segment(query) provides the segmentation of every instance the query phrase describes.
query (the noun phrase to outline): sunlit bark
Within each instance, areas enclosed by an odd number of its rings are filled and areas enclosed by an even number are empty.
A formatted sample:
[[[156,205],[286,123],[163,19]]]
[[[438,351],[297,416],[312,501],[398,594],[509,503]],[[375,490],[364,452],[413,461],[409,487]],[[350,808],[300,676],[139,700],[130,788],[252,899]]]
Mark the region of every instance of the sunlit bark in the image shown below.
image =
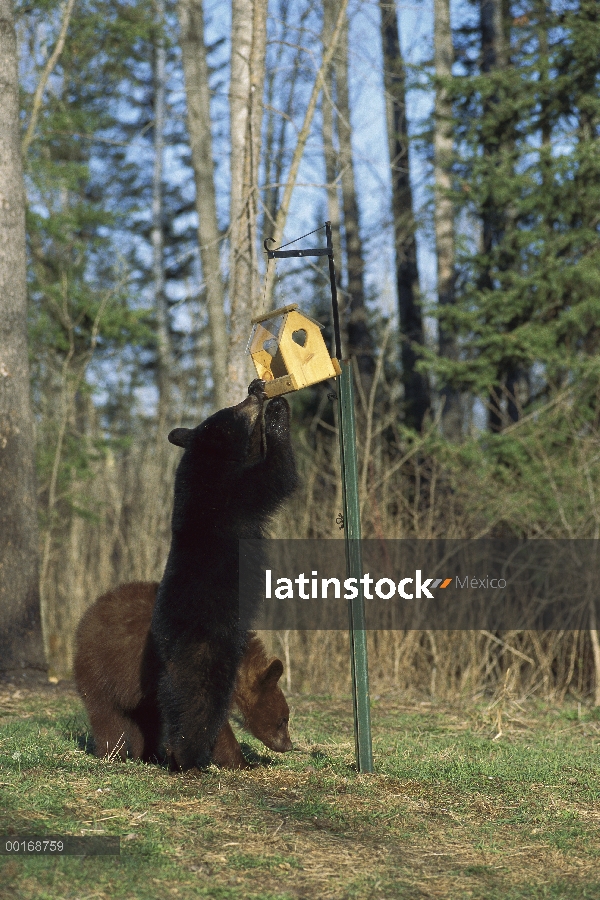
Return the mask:
[[[266,40],[266,21],[267,5],[260,0],[233,0],[230,101],[231,162],[230,244],[229,295],[231,308],[227,380],[228,402],[233,404],[242,400],[252,376],[251,363],[245,351],[252,316],[257,312],[259,297],[259,273],[257,243],[258,181],[261,141]]]
[[[435,73],[438,80],[435,99],[434,159],[435,203],[435,233],[436,239],[438,303],[442,311],[455,303],[455,258],[453,205],[449,195],[451,184],[451,163],[453,144],[450,120],[451,116],[451,106],[442,80],[452,76],[453,48],[450,21],[450,0],[434,0],[434,53]],[[462,431],[462,416],[459,392],[448,384],[441,384],[440,395],[442,406],[442,430],[450,440],[456,441],[460,439]],[[442,318],[439,323],[439,353],[441,357],[456,360],[459,353],[454,329],[446,324]]]
[[[218,409],[227,404],[226,380],[227,376],[227,330],[224,300],[224,289],[220,263],[220,234],[218,225],[210,112],[210,98],[202,0],[179,0],[180,39],[186,89],[187,117],[196,191],[196,208],[198,219],[198,236],[203,278],[204,277],[210,339],[211,372],[213,383],[213,406]]]

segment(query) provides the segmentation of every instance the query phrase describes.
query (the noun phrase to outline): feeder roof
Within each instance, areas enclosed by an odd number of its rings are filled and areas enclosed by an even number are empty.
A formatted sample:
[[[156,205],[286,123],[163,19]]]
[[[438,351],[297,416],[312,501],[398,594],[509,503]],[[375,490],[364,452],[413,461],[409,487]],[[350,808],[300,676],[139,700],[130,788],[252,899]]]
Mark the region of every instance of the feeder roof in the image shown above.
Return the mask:
[[[251,321],[254,324],[258,324],[267,321],[267,320],[272,321],[285,314],[292,311],[297,311],[301,315],[323,330],[325,326],[315,319],[306,313],[298,309],[298,304],[294,303],[271,311],[260,316],[252,318]]]

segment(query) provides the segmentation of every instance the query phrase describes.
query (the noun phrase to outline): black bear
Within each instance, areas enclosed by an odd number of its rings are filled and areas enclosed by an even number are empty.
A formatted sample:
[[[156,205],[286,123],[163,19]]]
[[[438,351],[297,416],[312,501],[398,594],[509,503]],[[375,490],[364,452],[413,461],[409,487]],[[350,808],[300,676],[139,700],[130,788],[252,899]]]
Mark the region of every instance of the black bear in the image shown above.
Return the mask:
[[[219,731],[225,724],[239,664],[247,644],[247,626],[239,620],[239,540],[261,538],[270,517],[294,490],[297,478],[290,433],[290,409],[284,397],[273,398],[265,407],[264,382],[256,380],[249,386],[249,396],[237,406],[221,410],[193,429],[177,428],[168,435],[171,442],[185,449],[175,475],[171,544],[165,571],[158,590],[151,626],[152,639],[159,659],[158,702],[164,730],[164,742],[172,767],[179,769],[201,768],[209,764]],[[260,599],[259,578],[249,589],[257,606]],[[245,608],[251,612],[251,599]]]
[[[87,709],[98,755],[150,760],[161,757],[161,724],[156,699],[157,663],[150,638],[150,625],[158,586],[158,582],[135,582],[122,585],[99,597],[85,612],[77,629],[74,675],[77,687]],[[242,716],[243,726],[272,750],[283,752],[293,749],[288,729],[289,707],[278,683],[284,666],[278,658],[267,659],[263,644],[252,632],[237,673],[232,702]],[[212,761],[226,768],[246,768],[247,764],[229,723],[225,722],[220,731],[212,755]]]

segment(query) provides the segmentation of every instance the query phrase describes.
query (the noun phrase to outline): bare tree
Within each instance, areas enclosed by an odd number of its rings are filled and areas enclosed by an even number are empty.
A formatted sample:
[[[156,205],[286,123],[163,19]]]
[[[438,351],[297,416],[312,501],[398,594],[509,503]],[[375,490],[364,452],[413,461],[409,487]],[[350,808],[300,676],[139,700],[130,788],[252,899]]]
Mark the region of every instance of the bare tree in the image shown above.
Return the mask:
[[[22,141],[22,152],[25,156],[34,137],[35,130],[42,106],[42,100],[48,81],[58,62],[63,51],[72,14],[75,0],[67,0],[63,7],[61,26],[57,41],[52,52],[48,58],[35,90],[29,122]]]
[[[331,86],[330,84],[328,94],[323,96],[322,110],[323,128],[323,144],[325,163],[328,219],[331,223],[334,248],[339,252],[340,242],[341,210],[339,192],[339,184],[336,165],[337,153],[334,144],[334,108],[331,93]],[[326,39],[324,34],[324,45]]]
[[[329,80],[326,78],[322,101],[323,144],[326,178],[326,183],[328,218],[332,226],[332,236],[334,247],[339,253],[340,245],[341,214],[339,177],[338,168],[338,155],[335,145],[335,88],[333,83],[334,75],[332,67]],[[330,44],[335,22],[335,12],[333,3],[329,0],[324,0],[323,9],[323,24],[322,39],[323,53]]]
[[[314,114],[320,94],[323,89],[327,72],[337,45],[345,17],[348,0],[340,0],[337,12],[337,17],[329,45],[323,54],[320,67],[317,73],[306,109],[303,122],[297,136],[296,144],[289,169],[286,178],[284,192],[275,218],[275,222],[272,228],[272,236],[277,243],[281,240],[292,196],[305,146],[308,139]],[[264,294],[264,308],[269,309],[271,305],[274,282],[274,267],[269,267],[266,272]]]
[[[0,669],[6,671],[24,669],[45,670],[40,614],[38,570],[38,531],[34,465],[34,429],[29,392],[25,234],[25,204],[19,129],[19,109],[17,49],[11,0],[0,0],[0,82],[2,98],[0,105]]]
[[[338,44],[338,50],[333,59],[333,70],[335,77],[335,91],[337,115],[336,119],[339,148],[339,170],[341,183],[347,271],[347,281],[346,292],[348,308],[347,326],[348,350],[351,355],[356,356],[359,370],[363,375],[372,376],[375,366],[373,344],[367,321],[364,281],[364,264],[360,234],[359,210],[355,186],[354,169],[351,140],[350,105],[348,83],[348,19],[345,15]],[[326,0],[324,7],[324,41],[325,47],[331,38],[335,22],[336,4],[331,0]]]
[[[267,65],[265,98],[268,114],[265,133],[264,161],[266,177],[264,208],[264,224],[265,234],[269,233],[268,226],[274,227],[278,211],[286,157],[289,152],[289,125],[293,120],[296,108],[297,90],[300,81],[306,49],[299,44],[295,46],[291,62],[286,61],[286,50],[289,54],[289,43],[285,38],[290,25],[290,13],[296,5],[289,0],[280,0],[274,13],[279,20],[283,39],[277,42],[277,49],[273,63]],[[302,8],[295,28],[299,33],[305,28],[307,20],[313,11],[312,3],[306,3]],[[282,85],[281,72],[285,64],[285,80]]]
[[[224,303],[224,287],[220,264],[220,233],[218,225],[210,112],[210,98],[202,0],[179,0],[178,9],[180,28],[180,40],[186,89],[187,117],[196,190],[196,208],[198,219],[198,235],[202,270],[205,286],[211,349],[211,369],[213,384],[213,406],[218,409],[226,405],[227,399],[226,381],[227,373],[227,327]]]
[[[380,0],[386,113],[392,181],[392,203],[401,348],[402,378],[404,389],[406,423],[417,430],[421,429],[425,415],[429,407],[429,388],[426,376],[415,369],[419,356],[419,347],[424,345],[424,334],[419,295],[415,226],[412,203],[409,163],[409,141],[405,94],[405,70],[401,50],[396,7],[395,2],[385,3]]]
[[[164,429],[170,404],[171,355],[168,306],[165,288],[164,259],[163,204],[164,131],[165,127],[166,93],[166,56],[164,32],[165,20],[165,0],[155,0],[156,32],[154,47],[153,74],[154,109],[154,156],[152,186],[152,215],[151,238],[153,257],[153,273],[155,308],[157,323],[159,404],[158,409],[158,421],[159,435]]]
[[[450,197],[451,179],[451,161],[453,149],[451,126],[451,106],[444,81],[452,76],[453,50],[449,0],[434,0],[434,59],[436,79],[434,149],[435,221],[438,304],[442,312],[455,303],[455,276],[454,212]],[[441,419],[443,432],[450,440],[458,441],[462,433],[462,415],[459,392],[449,384],[442,384],[440,394],[443,406]],[[438,343],[440,357],[454,360],[458,359],[458,346],[454,330],[446,324],[443,317],[439,321],[439,338]]]
[[[266,26],[267,4],[260,0],[232,0],[232,35],[230,93],[231,169],[229,294],[230,302],[230,326],[227,385],[229,403],[240,402],[251,377],[249,359],[245,352],[250,320],[258,307],[259,279],[257,243],[258,171],[260,158],[266,40]]]
[[[267,112],[265,131],[264,158],[266,181],[264,193],[264,227],[274,223],[279,203],[280,184],[286,146],[286,122],[291,115],[299,67],[300,47],[295,52],[292,74],[288,81],[287,101],[280,110],[276,109],[276,94],[278,87],[277,76],[282,64],[286,48],[286,41],[280,39],[277,43],[275,58],[271,65],[267,64],[266,77],[265,100]],[[283,33],[286,34],[289,24],[290,0],[279,0],[275,14],[280,21]]]

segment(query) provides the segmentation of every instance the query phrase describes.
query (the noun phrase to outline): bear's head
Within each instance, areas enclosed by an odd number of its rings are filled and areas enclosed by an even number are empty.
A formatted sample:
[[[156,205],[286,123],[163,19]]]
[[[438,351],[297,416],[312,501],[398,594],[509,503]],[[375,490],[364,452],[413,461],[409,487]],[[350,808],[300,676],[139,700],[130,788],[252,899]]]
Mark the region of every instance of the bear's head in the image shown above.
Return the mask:
[[[209,465],[219,468],[231,466],[244,468],[256,464],[264,453],[264,426],[263,409],[265,394],[258,391],[250,394],[238,405],[220,410],[193,429],[177,428],[171,431],[168,436],[169,441],[185,450],[196,459],[205,461]]]
[[[204,537],[225,533],[241,535],[249,528],[246,522],[247,514],[235,503],[241,486],[254,483],[248,473],[262,461],[266,453],[265,420],[263,410],[266,398],[263,382],[257,380],[250,385],[248,397],[235,406],[219,410],[195,428],[176,428],[167,435],[170,442],[184,449],[175,476],[172,532],[182,540],[198,544]],[[255,515],[251,523],[257,529]]]
[[[247,727],[255,737],[261,740],[266,747],[277,752],[285,752],[292,749],[292,742],[290,738],[288,727],[289,723],[289,707],[285,697],[278,683],[279,679],[283,673],[283,663],[276,657],[258,677],[255,682],[254,691],[255,702],[245,718]]]
[[[289,733],[289,707],[284,694],[278,683],[283,673],[283,663],[279,658],[273,658],[268,662],[262,642],[251,632],[246,654],[238,672],[238,676],[234,692],[234,701],[242,715],[244,727],[270,749],[280,753],[291,750],[293,745]]]

